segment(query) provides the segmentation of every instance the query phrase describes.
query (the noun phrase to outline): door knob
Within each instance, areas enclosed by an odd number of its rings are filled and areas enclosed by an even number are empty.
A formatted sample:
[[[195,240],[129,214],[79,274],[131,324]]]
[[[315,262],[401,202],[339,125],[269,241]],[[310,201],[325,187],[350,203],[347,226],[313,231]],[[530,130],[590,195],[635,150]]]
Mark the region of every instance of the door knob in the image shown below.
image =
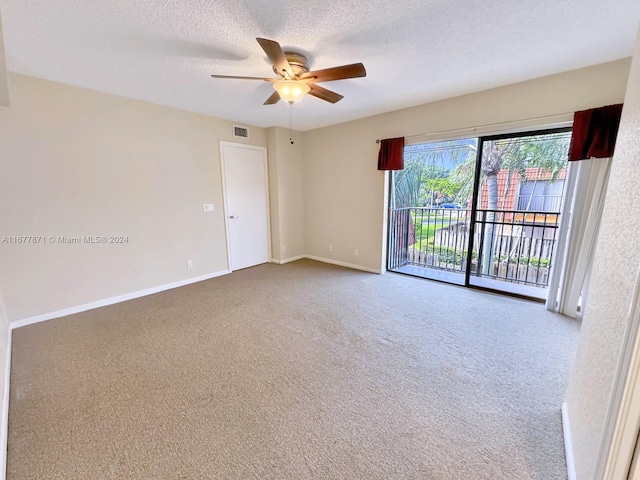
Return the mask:
[[[236,219],[240,217],[232,215],[228,218],[232,219]]]

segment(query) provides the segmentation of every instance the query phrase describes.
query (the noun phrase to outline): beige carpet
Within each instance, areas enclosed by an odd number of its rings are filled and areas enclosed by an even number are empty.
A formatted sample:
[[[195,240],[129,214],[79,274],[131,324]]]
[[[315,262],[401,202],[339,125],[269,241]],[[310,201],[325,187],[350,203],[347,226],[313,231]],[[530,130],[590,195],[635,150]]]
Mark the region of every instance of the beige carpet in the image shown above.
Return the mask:
[[[9,479],[478,479],[566,479],[559,409],[576,347],[579,325],[563,317],[546,312],[542,305],[394,274],[373,275],[305,260],[286,265],[263,265],[204,282],[128,302],[18,329],[13,335],[8,466]]]

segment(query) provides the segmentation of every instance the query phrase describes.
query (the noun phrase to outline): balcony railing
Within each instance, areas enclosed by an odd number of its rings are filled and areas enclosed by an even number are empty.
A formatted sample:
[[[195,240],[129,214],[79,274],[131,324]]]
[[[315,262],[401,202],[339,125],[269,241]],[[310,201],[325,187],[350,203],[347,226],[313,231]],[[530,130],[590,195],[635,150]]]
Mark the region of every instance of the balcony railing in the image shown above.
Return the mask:
[[[397,270],[407,265],[464,274],[469,264],[472,275],[538,287],[548,287],[549,274],[555,247],[559,214],[542,211],[477,210],[474,239],[470,249],[471,211],[467,209],[452,209],[409,207],[391,210],[390,219],[389,270]]]
[[[548,285],[550,269],[553,262],[560,214],[556,212],[530,211],[478,210],[475,231],[477,251],[474,246],[474,252],[477,256],[476,275],[514,283],[546,288]]]
[[[458,272],[464,272],[465,268],[470,215],[470,210],[462,209],[450,209],[419,207],[406,207],[408,208],[392,209],[390,222],[391,230],[389,269],[393,270],[406,265],[412,265]]]

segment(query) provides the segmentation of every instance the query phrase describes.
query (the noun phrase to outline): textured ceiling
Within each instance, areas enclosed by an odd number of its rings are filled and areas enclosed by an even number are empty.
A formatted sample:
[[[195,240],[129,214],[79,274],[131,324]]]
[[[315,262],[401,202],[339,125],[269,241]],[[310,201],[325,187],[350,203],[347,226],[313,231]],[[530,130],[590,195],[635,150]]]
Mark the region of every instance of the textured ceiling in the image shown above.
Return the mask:
[[[309,54],[313,70],[362,61],[368,71],[368,77],[320,84],[346,96],[335,106],[310,96],[294,107],[294,128],[305,130],[630,56],[640,21],[640,1],[636,0],[395,0],[348,0],[311,2],[269,0],[0,0],[4,29],[7,66],[11,71],[216,116],[242,123],[261,126],[288,125],[288,106],[282,102],[270,107],[261,105],[273,91],[269,83],[212,79],[209,74],[272,76],[271,66],[254,38],[259,36],[279,41],[283,47],[294,47]]]

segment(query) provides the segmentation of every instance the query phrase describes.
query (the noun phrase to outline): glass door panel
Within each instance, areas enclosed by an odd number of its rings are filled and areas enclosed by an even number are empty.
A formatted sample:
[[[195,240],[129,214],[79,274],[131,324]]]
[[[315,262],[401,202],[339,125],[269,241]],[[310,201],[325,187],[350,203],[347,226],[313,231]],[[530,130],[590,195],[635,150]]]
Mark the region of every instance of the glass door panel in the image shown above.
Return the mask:
[[[551,133],[529,134],[517,136],[502,136],[482,139],[482,147],[477,186],[476,211],[472,228],[473,234],[468,284],[546,300],[550,271],[553,265],[559,219],[567,170],[567,155],[570,139],[570,131],[556,131]]]
[[[477,139],[463,139],[454,141],[434,142],[405,147],[405,169],[392,173],[391,200],[389,220],[389,251],[388,270],[464,285],[465,281],[471,212],[471,206],[477,150]]]

